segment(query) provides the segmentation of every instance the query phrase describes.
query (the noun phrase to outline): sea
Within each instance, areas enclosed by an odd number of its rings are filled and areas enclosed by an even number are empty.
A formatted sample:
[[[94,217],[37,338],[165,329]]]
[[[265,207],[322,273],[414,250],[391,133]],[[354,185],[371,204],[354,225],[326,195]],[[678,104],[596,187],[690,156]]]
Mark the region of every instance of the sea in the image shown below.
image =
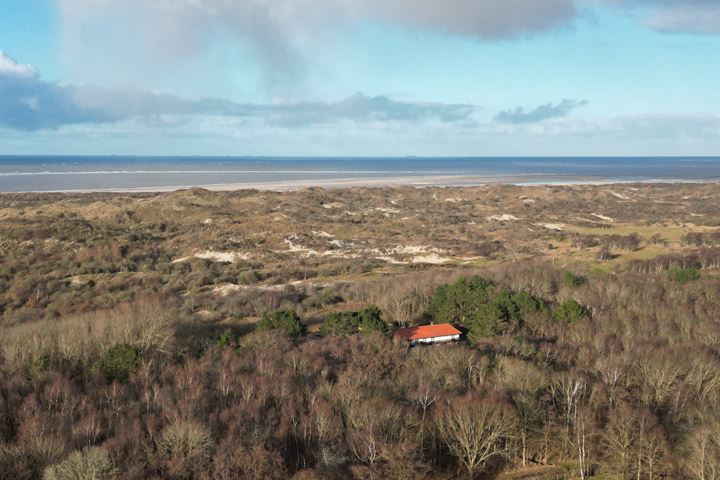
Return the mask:
[[[167,190],[192,187],[223,188],[246,188],[273,185],[331,186],[336,184],[355,185],[366,183],[370,185],[394,184],[423,185],[472,185],[492,183],[541,184],[640,182],[693,182],[720,181],[720,157],[370,157],[226,157],[84,156],[7,156],[0,156],[0,192],[49,191],[86,191]]]

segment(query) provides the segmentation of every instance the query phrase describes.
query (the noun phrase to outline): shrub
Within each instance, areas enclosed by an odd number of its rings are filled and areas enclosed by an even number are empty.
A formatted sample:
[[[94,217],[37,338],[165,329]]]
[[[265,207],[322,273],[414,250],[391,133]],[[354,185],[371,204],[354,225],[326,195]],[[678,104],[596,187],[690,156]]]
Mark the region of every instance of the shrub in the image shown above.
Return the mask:
[[[50,357],[48,353],[44,352],[36,352],[38,351],[32,353],[27,367],[27,373],[28,377],[32,379],[38,376],[42,372],[48,368],[50,364]]]
[[[100,363],[100,370],[108,381],[127,381],[129,375],[139,367],[141,361],[138,349],[135,347],[125,343],[112,346],[103,356]]]
[[[548,309],[546,301],[526,291],[523,291],[512,295],[512,300],[517,307],[521,318],[524,318],[531,314],[547,311]]]
[[[615,256],[610,250],[609,248],[604,246],[600,248],[596,255],[597,260],[602,262],[611,260],[616,257]]]
[[[219,337],[217,341],[217,346],[220,348],[224,348],[230,346],[233,342],[233,335],[231,331],[232,330],[227,329],[223,331],[223,332]]]
[[[156,443],[158,451],[161,455],[172,458],[203,457],[207,457],[214,445],[210,432],[206,427],[196,422],[181,420],[175,420],[163,429]]]
[[[309,306],[313,307],[318,308],[328,305],[333,305],[342,302],[343,298],[338,294],[328,289],[325,289],[305,299],[302,303]]]
[[[691,268],[671,267],[667,273],[669,279],[682,284],[687,283],[691,281],[697,280],[700,276],[699,270],[695,268]]]
[[[571,299],[557,306],[553,311],[553,316],[556,320],[561,321],[570,325],[575,323],[583,318],[587,317],[587,312],[585,308],[575,300]]]
[[[60,461],[65,455],[66,444],[62,439],[52,435],[33,434],[24,442],[14,445],[9,445],[0,440],[0,479],[18,479],[41,478],[43,472],[48,466]]]
[[[356,313],[359,323],[358,329],[362,333],[378,332],[385,333],[389,332],[390,328],[389,324],[382,319],[382,313],[378,306],[372,305]]]
[[[209,428],[197,422],[185,420],[175,420],[163,429],[156,441],[157,454],[160,466],[166,473],[165,478],[199,478],[199,473],[207,470],[211,454],[215,444],[213,440]]]
[[[494,285],[478,275],[469,279],[463,278],[452,284],[441,285],[434,292],[427,312],[435,321],[453,323],[457,322],[463,323],[474,315],[480,306],[487,303],[490,299],[494,291]]]
[[[357,333],[358,325],[358,320],[356,314],[353,312],[336,312],[327,316],[320,328],[320,332],[324,335],[329,335],[348,336]]]
[[[296,339],[307,333],[307,327],[302,323],[300,318],[294,310],[283,309],[264,314],[262,318],[256,327],[257,331],[276,329],[283,330],[289,337]]]
[[[493,336],[503,333],[506,329],[510,320],[507,313],[503,308],[501,303],[492,302],[480,306],[469,321],[466,322],[471,340],[476,341],[484,337]]]
[[[491,303],[499,309],[503,318],[507,321],[514,320],[520,320],[521,316],[519,307],[514,300],[512,292],[507,290],[503,290],[495,296]]]
[[[358,312],[337,312],[330,315],[326,318],[320,330],[323,335],[334,335],[347,336],[359,333],[369,333],[373,332],[388,333],[390,330],[390,325],[382,319],[382,311],[376,306],[372,305]]]
[[[89,447],[79,451],[75,451],[68,456],[64,461],[46,468],[43,475],[43,480],[107,480],[115,477],[116,473],[111,457],[108,451],[103,448],[97,447]]]
[[[565,285],[572,287],[577,287],[583,285],[586,279],[569,271],[565,271],[563,274],[562,281]]]
[[[512,293],[511,291],[505,290],[495,293],[495,285],[480,277],[474,277],[470,279],[462,279],[455,283],[438,287],[435,291],[432,298],[428,313],[434,320],[461,324],[468,328],[470,338],[475,341],[485,337],[497,335],[505,333],[512,324],[520,324],[526,316],[548,310],[545,301],[527,292]]]

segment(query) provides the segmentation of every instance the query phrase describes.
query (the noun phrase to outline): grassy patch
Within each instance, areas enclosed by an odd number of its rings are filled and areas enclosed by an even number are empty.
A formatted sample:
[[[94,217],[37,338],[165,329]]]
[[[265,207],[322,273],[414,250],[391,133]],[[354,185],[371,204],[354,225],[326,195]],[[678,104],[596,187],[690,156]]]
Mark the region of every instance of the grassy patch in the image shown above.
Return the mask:
[[[672,225],[673,226],[646,225],[642,225],[630,223],[616,224],[609,228],[591,227],[585,227],[568,224],[564,226],[565,230],[572,233],[601,236],[602,235],[627,235],[635,233],[645,238],[649,238],[655,234],[660,234],[661,237],[673,243],[680,242],[682,237],[689,232],[703,232],[714,231],[717,227]]]

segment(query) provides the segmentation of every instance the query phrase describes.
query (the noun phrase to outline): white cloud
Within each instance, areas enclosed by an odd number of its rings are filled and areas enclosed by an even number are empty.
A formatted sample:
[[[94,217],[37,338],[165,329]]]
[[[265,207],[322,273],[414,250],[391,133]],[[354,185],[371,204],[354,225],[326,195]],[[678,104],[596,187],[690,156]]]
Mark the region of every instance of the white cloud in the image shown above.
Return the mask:
[[[258,90],[265,94],[290,94],[303,90],[307,66],[332,48],[334,35],[347,27],[368,22],[439,35],[449,35],[484,41],[491,41],[535,35],[572,25],[581,10],[588,7],[635,13],[642,23],[658,31],[705,33],[720,33],[720,0],[327,0],[55,0],[59,6],[66,65],[81,79],[100,83],[170,85],[170,75],[201,76],[204,85],[220,84],[224,88]]]
[[[547,120],[564,117],[574,110],[584,106],[588,103],[585,99],[581,101],[568,99],[563,99],[558,104],[548,103],[527,111],[522,107],[518,107],[500,112],[493,120],[500,123],[513,123],[517,124],[542,122]]]
[[[179,22],[183,25],[190,23],[203,27],[206,21],[224,23],[249,36],[257,35],[268,41],[267,34],[260,31],[269,29],[283,36],[303,30],[311,30],[323,24],[335,24],[350,21],[374,21],[424,29],[438,32],[490,39],[544,31],[572,20],[575,14],[574,0],[447,0],[443,2],[435,0],[155,0],[151,2],[143,0],[58,0],[66,20],[82,22],[95,19],[105,13],[127,12],[147,16],[143,18],[135,17],[138,21],[166,19],[167,25],[162,30],[173,29],[172,22]]]
[[[19,63],[13,58],[1,50],[0,51],[0,75],[10,76],[22,78],[34,78],[37,74],[35,70],[29,65]]]
[[[155,76],[163,79],[170,67],[177,71],[213,54],[223,62],[236,62],[235,71],[242,69],[245,75],[261,77],[259,83],[268,88],[295,86],[306,77],[305,69],[317,52],[333,42],[333,35],[347,26],[370,22],[437,34],[460,36],[483,40],[505,39],[541,33],[570,24],[576,15],[575,0],[229,0],[56,0],[61,14],[64,48],[67,64],[76,65],[85,77],[88,64],[107,71],[110,77],[131,83]]]
[[[0,70],[0,125],[19,130],[33,130],[55,128],[71,124],[91,124],[110,123],[133,118],[148,118],[157,125],[170,118],[177,123],[178,118],[207,115],[259,122],[286,128],[294,128],[317,124],[332,124],[344,121],[363,123],[378,122],[382,123],[399,122],[420,123],[430,121],[445,123],[468,122],[478,108],[474,105],[412,102],[396,100],[385,96],[369,96],[359,93],[337,102],[288,102],[265,104],[238,103],[220,99],[189,99],[169,94],[149,92],[133,88],[99,87],[84,85],[68,85],[42,81],[30,66],[21,66],[3,53],[2,59],[7,58],[9,67]]]
[[[713,34],[720,35],[720,1],[716,0],[587,0],[596,3],[637,11],[643,16],[645,24],[650,28],[661,32],[678,33]]]
[[[56,130],[47,129],[28,132],[1,130],[6,153],[48,153],[47,146],[52,145],[52,153],[101,154],[115,153],[124,154],[186,155],[191,154],[220,155],[362,156],[366,155],[473,156],[478,155],[501,156],[574,155],[641,155],[654,156],[719,155],[720,116],[712,115],[627,116],[595,121],[561,118],[533,124],[511,124],[489,123],[460,125],[437,122],[410,123],[406,122],[377,123],[342,120],[332,124],[311,124],[290,128],[265,123],[257,119],[240,119],[233,117],[196,115],[192,116],[168,116],[155,123],[156,117],[127,119],[112,123],[68,125]]]
[[[650,17],[647,21],[649,27],[662,32],[684,32],[702,34],[720,34],[720,2],[709,5],[699,5],[691,6],[683,5],[665,8],[661,9]]]

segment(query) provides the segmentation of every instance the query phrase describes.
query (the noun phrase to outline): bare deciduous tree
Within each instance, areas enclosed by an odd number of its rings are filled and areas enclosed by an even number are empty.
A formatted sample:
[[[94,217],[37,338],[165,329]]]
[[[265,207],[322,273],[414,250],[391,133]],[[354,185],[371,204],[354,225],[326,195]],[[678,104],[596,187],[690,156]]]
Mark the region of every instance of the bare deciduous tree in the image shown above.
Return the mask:
[[[498,458],[509,456],[508,438],[515,427],[516,420],[511,410],[502,399],[495,395],[491,396],[475,396],[471,395],[455,400],[438,413],[436,420],[437,427],[449,451],[467,471],[468,477],[472,478],[487,465],[489,461]]]

